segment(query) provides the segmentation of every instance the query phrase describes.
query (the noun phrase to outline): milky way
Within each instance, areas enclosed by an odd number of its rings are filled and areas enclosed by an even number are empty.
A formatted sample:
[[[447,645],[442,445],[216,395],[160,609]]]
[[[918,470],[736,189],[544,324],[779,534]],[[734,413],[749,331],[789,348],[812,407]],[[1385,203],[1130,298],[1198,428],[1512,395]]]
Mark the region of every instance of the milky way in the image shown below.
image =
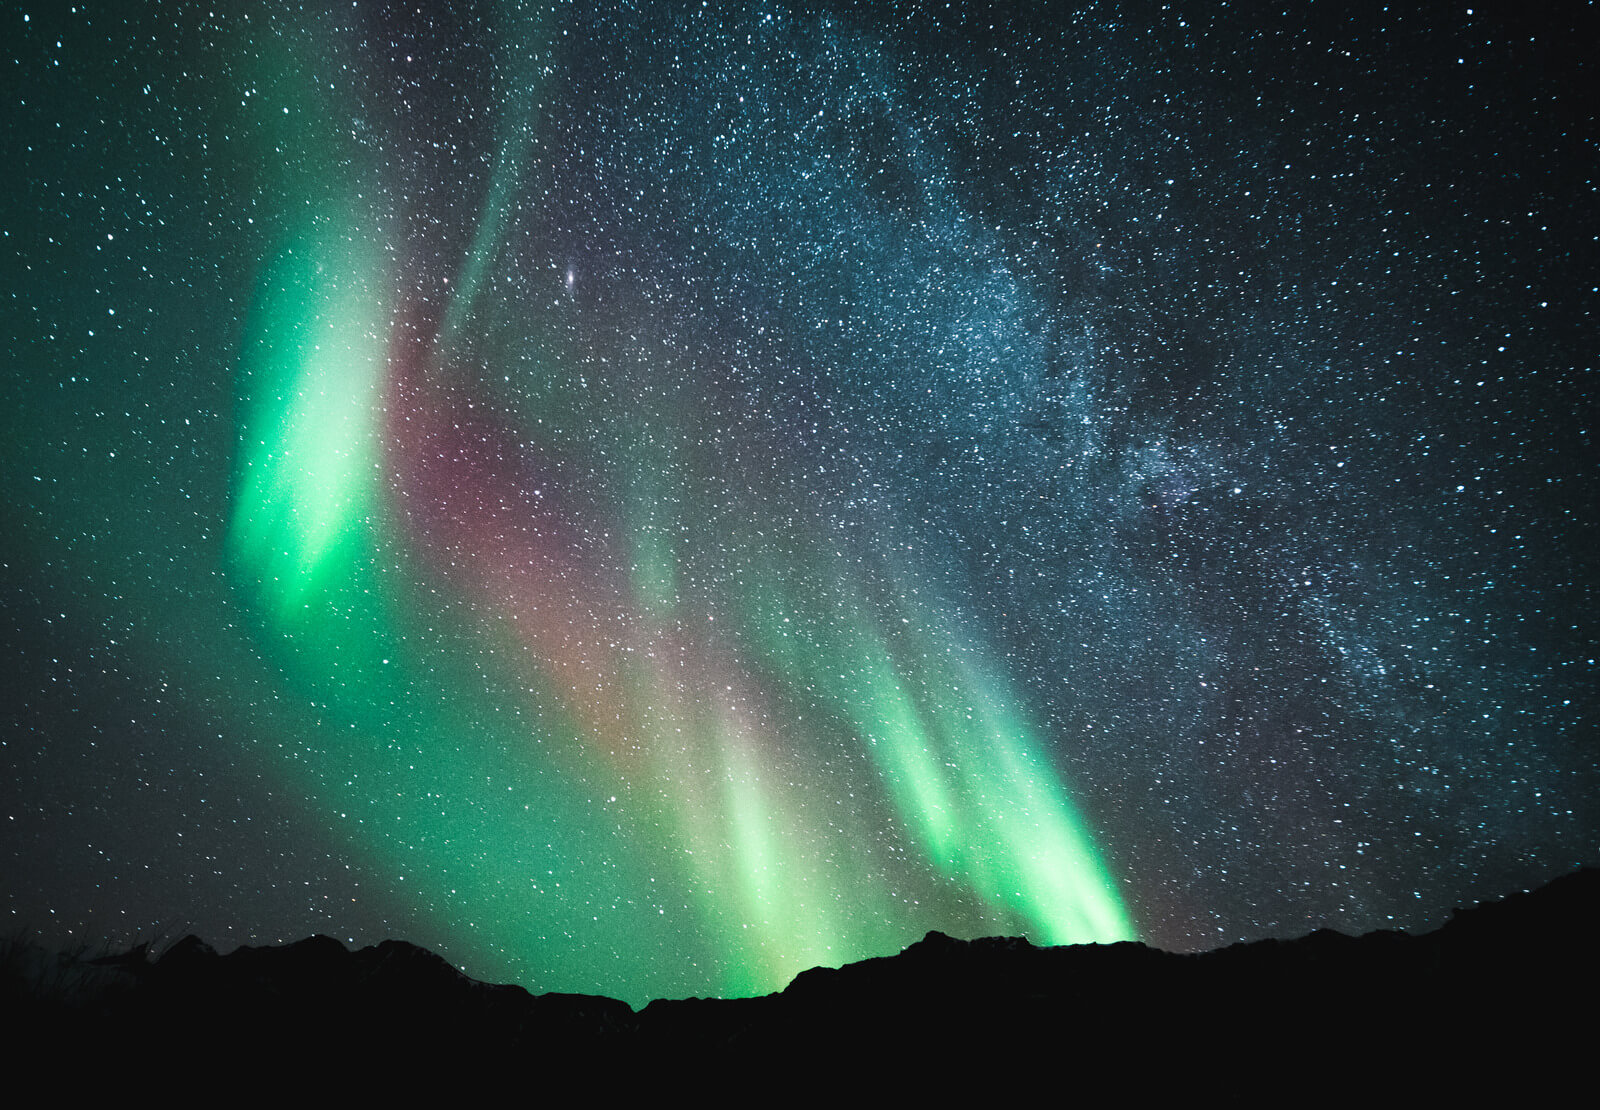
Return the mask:
[[[197,931],[224,946],[325,932],[359,944],[397,935],[437,949],[478,977],[628,998],[771,991],[803,968],[894,952],[927,930],[1199,949],[1259,936],[1438,925],[1449,909],[1596,861],[1592,475],[1596,206],[1591,34],[1457,8],[1423,18],[1349,8],[1296,18],[1126,4],[1055,17],[939,6],[355,5],[324,15],[175,6],[6,16],[8,409],[4,439],[4,888],[10,920],[61,942]]]

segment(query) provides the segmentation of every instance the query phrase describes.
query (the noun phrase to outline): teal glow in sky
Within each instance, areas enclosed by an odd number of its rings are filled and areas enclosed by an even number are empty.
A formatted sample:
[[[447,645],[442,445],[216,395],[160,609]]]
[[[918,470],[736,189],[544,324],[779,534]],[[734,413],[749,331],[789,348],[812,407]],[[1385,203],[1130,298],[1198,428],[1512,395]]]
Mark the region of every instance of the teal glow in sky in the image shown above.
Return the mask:
[[[436,664],[399,647],[375,662],[365,621],[352,628],[351,612],[406,609],[433,576],[450,582],[476,617],[500,621],[512,639],[463,630],[474,651],[511,654],[501,682],[469,695],[513,719],[495,732],[499,755],[465,755],[447,722],[419,740],[430,777],[504,782],[531,803],[490,808],[436,791],[394,816],[411,831],[393,866],[424,865],[439,900],[466,888],[504,919],[539,922],[551,897],[607,905],[621,936],[651,934],[666,915],[716,962],[709,988],[721,994],[777,990],[801,969],[879,952],[953,915],[971,931],[1025,931],[1048,943],[1109,942],[1134,936],[1114,881],[1003,679],[979,680],[985,648],[951,633],[940,601],[906,589],[881,613],[864,596],[902,573],[894,559],[745,518],[739,494],[707,494],[704,452],[684,434],[681,407],[615,428],[616,467],[569,502],[568,475],[530,471],[535,458],[559,467],[613,416],[579,398],[565,418],[508,413],[461,375],[459,362],[569,382],[582,359],[565,350],[513,361],[509,354],[531,321],[498,319],[490,290],[515,277],[498,270],[538,119],[522,72],[505,82],[494,173],[458,273],[447,275],[442,331],[420,322],[388,260],[402,254],[351,182],[317,179],[302,202],[289,192],[287,211],[323,205],[270,264],[243,344],[240,469],[230,533],[237,577],[254,583],[265,636],[296,640],[306,688],[343,668],[354,676],[327,694],[328,713],[349,718],[352,778],[391,782],[399,769],[388,746],[375,746],[390,708],[428,682]],[[539,845],[567,844],[593,811],[555,822],[527,816],[545,803],[535,776],[576,777],[607,796],[600,820],[639,876],[573,865],[538,873]],[[618,957],[585,949],[561,962],[542,956],[541,974],[588,983]],[[720,583],[696,588],[677,579],[682,546],[713,552]],[[539,947],[524,926],[499,922],[486,939],[514,963]],[[395,582],[366,568],[403,552],[433,566],[416,581]],[[329,135],[297,160],[343,168],[356,161]],[[739,587],[745,577],[784,584],[783,617]],[[548,51],[532,26],[518,25],[503,54]],[[656,983],[643,968],[631,975],[656,993],[687,989],[681,969]],[[842,775],[817,753],[849,753],[858,765]],[[719,534],[710,523],[732,506],[742,512]],[[637,381],[650,382],[648,356],[632,355]],[[661,466],[693,480],[663,489]],[[336,791],[321,804],[341,812],[354,801]],[[788,572],[795,565],[825,568],[821,581]]]
[[[836,9],[362,4],[325,15],[173,5],[7,17],[11,404],[0,439],[8,509],[0,560],[9,673],[1,776],[7,912],[57,940],[192,929],[222,946],[327,933],[361,944],[397,936],[436,949],[477,977],[626,998],[769,992],[806,967],[893,953],[927,932],[1202,948],[1256,936],[1436,924],[1448,908],[1594,861],[1596,763],[1582,738],[1593,710],[1593,525],[1582,517],[1594,320],[1592,208],[1569,169],[1589,155],[1566,92],[1584,64],[1558,37],[1469,14],[1447,20],[1171,12],[1157,4],[1025,18],[880,4]]]

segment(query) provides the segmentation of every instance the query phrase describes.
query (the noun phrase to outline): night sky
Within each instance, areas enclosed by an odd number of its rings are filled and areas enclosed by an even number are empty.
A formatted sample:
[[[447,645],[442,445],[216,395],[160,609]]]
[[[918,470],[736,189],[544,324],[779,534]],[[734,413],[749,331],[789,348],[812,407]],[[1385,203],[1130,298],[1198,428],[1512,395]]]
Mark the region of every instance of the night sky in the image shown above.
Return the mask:
[[[5,402],[0,437],[0,880],[6,925],[63,945],[199,933],[222,949],[326,933],[360,945],[395,936],[433,948],[476,977],[625,998],[768,992],[806,967],[894,953],[929,929],[1057,943],[1135,938],[1178,951],[1315,929],[1434,928],[1451,910],[1598,862],[1593,411],[1600,273],[1593,6],[1452,6],[1117,4],[1046,17],[1043,5],[389,5],[13,5],[3,14]]]

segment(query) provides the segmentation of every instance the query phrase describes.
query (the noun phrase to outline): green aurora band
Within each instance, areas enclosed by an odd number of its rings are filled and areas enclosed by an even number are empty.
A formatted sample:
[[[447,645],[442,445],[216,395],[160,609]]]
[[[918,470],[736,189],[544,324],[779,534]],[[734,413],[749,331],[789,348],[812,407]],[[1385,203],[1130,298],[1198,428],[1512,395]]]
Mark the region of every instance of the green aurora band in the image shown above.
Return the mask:
[[[273,153],[297,143],[285,210],[296,214],[263,278],[238,366],[241,424],[230,526],[230,569],[265,656],[274,663],[304,741],[276,764],[375,869],[395,875],[475,974],[517,978],[535,989],[601,991],[633,1000],[687,993],[751,994],[780,988],[800,969],[893,952],[929,927],[970,934],[1021,931],[1044,943],[1111,942],[1134,936],[1112,879],[1001,671],[911,570],[765,519],[756,500],[715,490],[719,461],[694,450],[677,424],[706,418],[685,394],[621,418],[567,389],[558,350],[516,370],[544,375],[522,403],[479,394],[471,404],[503,437],[576,468],[592,428],[625,425],[624,450],[562,511],[572,535],[616,525],[623,538],[581,557],[516,540],[509,479],[490,473],[503,457],[445,471],[418,455],[443,441],[395,434],[397,418],[454,426],[450,405],[478,391],[461,366],[477,351],[492,380],[530,322],[491,301],[535,113],[530,61],[509,83],[489,192],[437,333],[397,340],[421,348],[408,395],[396,337],[407,296],[394,269],[396,231],[373,210],[371,173],[349,137],[311,118],[321,94],[305,60],[277,58],[276,84],[297,86],[303,132],[273,131]],[[642,343],[617,371],[619,394],[664,356]],[[512,34],[525,60],[543,54],[531,25]],[[431,500],[456,507],[419,523],[414,507]]]

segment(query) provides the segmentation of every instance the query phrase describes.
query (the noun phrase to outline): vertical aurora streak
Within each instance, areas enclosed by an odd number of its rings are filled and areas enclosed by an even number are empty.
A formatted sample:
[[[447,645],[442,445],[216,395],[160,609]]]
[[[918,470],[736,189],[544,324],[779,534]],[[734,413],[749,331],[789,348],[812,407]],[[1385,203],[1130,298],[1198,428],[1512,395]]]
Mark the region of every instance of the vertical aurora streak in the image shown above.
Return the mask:
[[[248,412],[231,533],[238,565],[259,577],[266,603],[286,622],[341,576],[348,576],[375,507],[380,447],[378,406],[384,374],[388,281],[370,237],[374,221],[334,212],[311,221],[267,273],[252,334],[238,372]]]
[[[490,777],[575,776],[633,812],[618,852],[655,861],[652,896],[685,898],[720,969],[712,987],[727,994],[774,990],[803,967],[872,955],[934,924],[989,932],[1021,929],[1050,942],[1114,941],[1133,935],[1109,874],[1003,685],[958,658],[981,650],[942,633],[908,641],[896,658],[843,561],[792,529],[776,544],[736,501],[725,506],[673,485],[699,465],[665,446],[686,433],[675,421],[706,422],[687,397],[648,420],[628,420],[627,464],[604,487],[571,488],[577,464],[561,456],[586,437],[581,423],[513,425],[462,376],[460,358],[489,358],[516,345],[504,308],[478,309],[499,279],[539,115],[531,59],[543,51],[533,20],[514,20],[502,55],[523,60],[502,80],[493,168],[437,333],[429,334],[387,260],[384,227],[355,203],[313,216],[269,270],[238,374],[248,415],[231,534],[239,568],[256,578],[272,624],[289,633],[355,587],[368,597],[397,583],[362,567],[376,548],[399,543],[464,591],[471,609],[506,621],[520,650],[513,667],[528,731],[510,734]],[[483,847],[438,855],[429,869],[459,892],[466,871],[501,870],[515,883],[517,866],[491,864],[492,846],[516,839],[516,814],[481,810],[465,825],[449,819],[412,841]],[[721,589],[688,591],[680,570],[682,548],[716,544],[732,577],[795,583],[796,626],[768,627],[757,599]],[[842,626],[811,603],[788,565],[824,565],[854,613]],[[298,667],[311,674],[371,653],[338,632],[308,641]],[[806,746],[864,747],[874,784],[814,768]],[[362,721],[360,700],[415,686],[416,675],[347,685],[329,710]],[[589,901],[633,901],[620,873],[565,873]],[[462,748],[446,735],[421,738],[424,759],[448,782]],[[574,373],[547,353],[533,368],[557,379]],[[530,893],[519,911],[536,927],[541,899]],[[732,522],[715,539],[695,517]],[[918,626],[938,628],[938,612],[916,612]],[[404,609],[404,599],[377,597],[380,610]],[[797,652],[784,637],[799,634],[811,645]],[[390,538],[381,521],[410,521]],[[964,906],[952,924],[940,904]],[[502,950],[526,942],[492,936]]]

